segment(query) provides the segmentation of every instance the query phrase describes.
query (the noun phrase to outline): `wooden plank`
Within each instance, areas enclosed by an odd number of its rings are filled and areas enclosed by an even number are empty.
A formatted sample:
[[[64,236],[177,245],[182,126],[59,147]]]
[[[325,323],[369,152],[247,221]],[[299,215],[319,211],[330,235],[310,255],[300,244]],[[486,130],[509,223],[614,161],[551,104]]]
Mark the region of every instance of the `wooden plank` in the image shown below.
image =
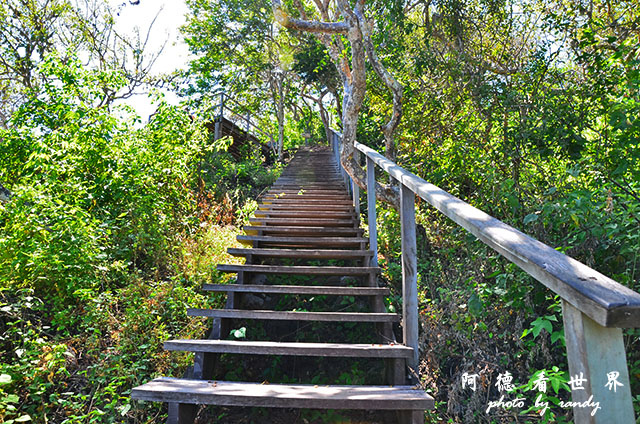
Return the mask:
[[[328,198],[336,198],[340,200],[349,200],[350,198],[344,189],[336,189],[332,190],[326,189],[304,190],[282,190],[270,189],[264,196],[272,197],[278,199],[292,199],[309,197],[307,198],[319,198],[316,200],[322,200]]]
[[[193,423],[197,415],[197,406],[193,404],[189,404],[169,403],[168,408],[168,413],[167,424],[182,424]]]
[[[366,158],[367,168],[367,195],[369,242],[369,247],[374,253],[372,256],[370,264],[372,266],[378,266],[377,254],[378,252],[377,243],[377,226],[375,184],[376,184],[375,177],[375,163],[368,157]]]
[[[425,415],[423,411],[400,410],[402,411],[398,411],[398,424],[425,424]]]
[[[577,407],[573,408],[575,422],[592,424],[625,423],[635,423],[634,414],[629,376],[622,332],[620,328],[604,328],[567,302],[563,300],[563,310],[564,330],[570,376],[578,378],[582,376],[586,380],[581,383],[582,390],[576,389],[572,390],[572,401],[587,405],[591,398],[599,403],[600,409],[592,416],[593,408]],[[613,388],[614,384],[609,383],[608,374],[612,372],[618,373],[616,380],[621,386],[615,385],[615,392]]]
[[[278,227],[270,226],[244,226],[242,231],[249,232],[257,232],[259,231],[264,233],[263,235],[267,235],[266,233],[281,233],[294,234],[298,237],[300,234],[309,235],[316,235],[326,236],[330,235],[337,236],[347,234],[357,236],[362,236],[364,230],[360,228],[329,227],[315,226],[276,226]]]
[[[355,296],[389,295],[389,289],[382,287],[354,287],[332,286],[307,286],[285,285],[260,285],[238,284],[206,284],[201,288],[205,291],[228,292],[257,293],[294,294],[327,295]]]
[[[396,314],[386,313],[359,313],[337,312],[310,312],[288,311],[258,310],[220,309],[201,309],[189,308],[187,311],[188,316],[193,316],[217,318],[240,319],[277,320],[309,321],[328,322],[399,322],[400,316]]]
[[[356,148],[365,154],[391,175],[437,209],[528,273],[599,324],[605,327],[640,327],[640,294],[626,287],[568,256],[563,254],[470,205],[432,184],[403,169],[366,146],[356,142]]]
[[[256,218],[265,217],[278,217],[282,218],[286,217],[295,218],[340,218],[342,219],[355,218],[356,216],[354,212],[326,211],[295,211],[266,211],[256,210],[254,214]]]
[[[311,198],[307,199],[303,194],[297,198],[282,198],[262,199],[265,203],[273,205],[324,205],[326,204],[352,206],[352,203],[350,200],[337,197],[327,198]]]
[[[408,346],[414,349],[414,356],[407,361],[408,366],[418,372],[419,359],[418,354],[418,311],[417,288],[417,259],[416,236],[415,211],[415,195],[410,189],[401,184],[401,209],[400,213],[401,221],[402,274],[403,282],[402,288],[403,296],[403,343]]]
[[[351,199],[344,188],[334,189],[330,189],[326,188],[322,189],[315,189],[301,190],[289,189],[279,190],[273,187],[265,194],[267,195],[282,198],[287,196],[291,197],[296,196],[307,196],[330,197],[338,197],[342,198]]]
[[[259,198],[259,200],[265,203],[274,202],[278,202],[287,203],[282,201],[287,199],[288,203],[300,202],[307,204],[322,204],[326,202],[335,202],[338,204],[351,204],[351,201],[343,195],[327,196],[329,195],[317,195],[309,194],[307,195],[296,195],[300,197],[298,199],[292,198],[283,198],[282,196],[278,197],[274,195],[266,195]]]
[[[220,264],[216,266],[218,271],[232,273],[236,272],[267,273],[274,273],[300,275],[333,275],[346,276],[367,275],[380,272],[380,268],[374,267],[347,267],[325,266],[294,266],[272,265],[254,265]]]
[[[263,203],[258,205],[258,210],[271,211],[310,211],[321,212],[323,211],[332,212],[336,211],[341,212],[355,212],[353,205],[341,205],[328,203],[312,205],[298,204],[265,204]]]
[[[256,248],[252,249],[238,248],[230,248],[226,251],[233,256],[243,256],[251,254],[256,256],[267,257],[299,258],[318,259],[353,259],[372,256],[373,252],[369,250],[342,250],[308,249],[278,249]]]
[[[293,190],[302,188],[307,189],[320,189],[324,190],[329,189],[344,189],[343,181],[329,181],[315,182],[308,180],[296,180],[298,181],[282,182],[277,182],[273,185],[271,189],[273,190],[281,188],[288,188]]]
[[[275,184],[272,186],[272,190],[297,190],[295,191],[303,190],[307,191],[314,190],[332,190],[336,191],[341,190],[345,190],[346,186],[342,183],[338,184],[330,184],[316,183],[312,184],[308,183],[298,183],[294,184],[293,183],[289,184]]]
[[[324,357],[348,357],[371,358],[406,358],[412,355],[412,349],[399,344],[355,344],[321,343],[282,342],[260,341],[207,340],[206,340],[172,340],[164,342],[164,350],[179,351],[240,354],[265,355],[315,356]]]
[[[423,391],[412,386],[330,386],[308,385],[287,385],[235,382],[179,379],[169,378],[158,378],[143,385],[134,388],[131,395],[133,399],[158,402],[173,402],[227,406],[239,406],[289,408],[389,410],[405,409],[416,410],[426,410],[434,408],[434,399]]]
[[[289,237],[267,236],[260,236],[238,235],[237,240],[241,242],[259,242],[283,244],[294,244],[298,245],[303,244],[307,245],[311,244],[315,246],[358,246],[369,241],[365,238],[361,237]]]
[[[279,178],[275,183],[281,185],[292,184],[300,184],[323,185],[340,184],[343,180],[340,178],[334,178],[332,174],[326,176],[324,175],[320,175],[315,178],[301,178],[297,177],[287,178]]]
[[[315,218],[271,218],[263,217],[261,218],[250,218],[248,222],[262,225],[266,224],[275,226],[279,225],[292,226],[299,226],[318,225],[327,226],[346,227],[353,226],[358,223],[354,218],[350,219],[337,219]]]

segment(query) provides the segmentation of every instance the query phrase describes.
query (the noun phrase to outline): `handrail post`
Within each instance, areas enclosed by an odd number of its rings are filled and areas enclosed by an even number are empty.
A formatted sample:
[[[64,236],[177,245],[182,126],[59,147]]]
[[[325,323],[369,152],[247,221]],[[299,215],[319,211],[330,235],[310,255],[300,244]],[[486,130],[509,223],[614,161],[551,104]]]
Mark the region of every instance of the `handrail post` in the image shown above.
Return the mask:
[[[378,266],[377,256],[378,252],[377,245],[376,202],[375,185],[375,163],[366,155],[367,185],[367,199],[369,235],[369,247],[373,252],[370,266],[374,267]]]
[[[570,378],[585,379],[580,385],[583,389],[572,388],[572,401],[583,405],[599,402],[599,408],[593,416],[592,414],[596,407],[573,407],[574,422],[582,424],[627,423],[635,423],[629,376],[622,332],[621,328],[609,328],[601,326],[563,299],[562,303],[565,339]],[[620,385],[610,382],[609,375],[615,376]]]
[[[342,167],[340,161],[340,155],[339,140],[338,142],[339,137],[337,133],[333,132],[333,142],[335,159],[337,164],[340,171],[342,170]]]
[[[417,289],[417,258],[415,212],[415,193],[401,182],[401,208],[400,212],[402,239],[401,238],[402,254],[402,272],[403,284],[402,288],[403,296],[403,341],[406,346],[413,348],[413,356],[407,360],[407,365],[417,373],[418,371],[418,312]]]
[[[353,203],[357,217],[360,218],[360,191],[359,187],[354,180],[350,177],[352,192]],[[360,152],[357,150],[355,150],[354,155],[355,160],[359,163],[360,156]]]
[[[223,91],[220,95],[220,111],[215,123],[214,134],[214,140],[217,140],[221,138],[222,127],[222,123],[224,110],[224,93]]]
[[[348,192],[351,191],[350,177],[342,165],[341,160],[342,141],[340,136],[336,133],[334,133],[335,138],[336,142],[336,160],[338,164],[340,172],[342,176],[343,180]]]

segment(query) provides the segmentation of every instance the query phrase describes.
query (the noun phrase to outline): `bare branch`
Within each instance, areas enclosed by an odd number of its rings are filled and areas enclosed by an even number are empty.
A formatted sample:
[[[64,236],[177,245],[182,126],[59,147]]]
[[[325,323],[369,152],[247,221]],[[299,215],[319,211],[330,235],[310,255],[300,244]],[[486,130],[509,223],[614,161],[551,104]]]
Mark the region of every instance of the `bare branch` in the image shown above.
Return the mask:
[[[308,32],[330,34],[347,34],[349,27],[345,22],[332,22],[310,21],[291,17],[283,10],[280,0],[274,0],[273,5],[274,15],[279,24],[287,28]]]
[[[382,128],[385,139],[385,152],[387,157],[391,160],[395,160],[395,145],[394,134],[396,129],[400,122],[403,111],[403,86],[391,75],[378,58],[376,51],[371,38],[370,27],[360,8],[356,8],[354,12],[356,16],[363,35],[363,40],[369,61],[377,75],[380,77],[393,96],[393,108],[391,116],[386,125]]]

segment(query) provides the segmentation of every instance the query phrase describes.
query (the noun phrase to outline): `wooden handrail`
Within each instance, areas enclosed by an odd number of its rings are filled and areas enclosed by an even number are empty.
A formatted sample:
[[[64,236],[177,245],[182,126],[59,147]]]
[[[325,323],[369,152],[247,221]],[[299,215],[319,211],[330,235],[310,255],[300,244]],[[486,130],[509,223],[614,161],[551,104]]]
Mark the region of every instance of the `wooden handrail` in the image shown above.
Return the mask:
[[[408,360],[408,367],[417,369],[418,355],[417,256],[415,237],[415,195],[417,195],[561,297],[567,356],[570,375],[587,379],[582,390],[572,390],[574,419],[575,423],[635,423],[629,376],[622,329],[640,327],[640,294],[570,257],[544,244],[478,209],[399,166],[363,144],[355,142],[356,152],[365,154],[367,161],[367,195],[370,237],[376,237],[375,194],[375,164],[380,167],[400,183],[402,242],[403,301],[403,343],[414,349],[414,357]],[[332,129],[333,137],[332,143],[339,165],[341,134]],[[590,410],[579,406],[595,399],[603,409],[592,415]],[[610,390],[609,378],[612,374],[617,376],[617,381],[622,384],[616,391]],[[370,239],[370,247],[374,252],[373,258],[377,257],[377,240]],[[359,203],[359,199],[354,189],[354,203]]]
[[[252,120],[241,116],[235,111],[226,105],[225,102],[230,100],[231,101],[240,107],[245,107],[235,100],[235,99],[224,92],[220,92],[221,100],[217,105],[212,108],[216,109],[220,108],[220,112],[217,117],[223,116],[225,109],[239,117],[242,120],[260,133],[260,134],[269,138],[272,143],[274,139],[272,135],[262,129],[252,122]],[[215,136],[217,138],[220,136],[218,128]],[[217,129],[219,124],[216,122],[216,127]]]
[[[579,310],[604,327],[640,328],[640,294],[626,287],[593,269],[504,223],[404,169],[363,144],[356,142],[355,147],[406,187],[489,246],[518,266]]]

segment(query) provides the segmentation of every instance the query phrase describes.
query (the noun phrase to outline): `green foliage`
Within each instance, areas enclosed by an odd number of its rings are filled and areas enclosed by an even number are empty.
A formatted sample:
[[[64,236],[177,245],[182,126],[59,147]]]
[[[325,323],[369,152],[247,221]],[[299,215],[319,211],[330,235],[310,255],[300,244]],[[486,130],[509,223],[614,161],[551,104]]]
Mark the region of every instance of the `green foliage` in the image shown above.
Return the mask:
[[[517,388],[518,390],[532,393],[535,397],[534,404],[520,414],[535,413],[540,417],[540,422],[547,423],[565,423],[569,422],[564,416],[555,414],[553,407],[560,408],[561,396],[565,397],[572,392],[567,384],[568,380],[567,372],[560,370],[556,365],[548,369],[537,370],[533,373],[526,384]]]
[[[234,243],[236,229],[215,229],[216,215],[205,213],[226,187],[219,184],[231,174],[242,190],[226,194],[232,222],[236,207],[254,194],[256,184],[270,184],[276,177],[262,167],[262,161],[238,163],[229,160],[217,168],[218,180],[209,161],[229,154],[210,147],[207,130],[181,108],[167,105],[161,97],[156,97],[157,111],[146,125],[140,127],[138,118],[125,109],[96,108],[105,83],[114,91],[123,85],[122,73],[85,70],[77,60],[62,60],[52,55],[45,59],[38,70],[49,77],[41,92],[20,105],[6,128],[1,129],[0,179],[14,192],[9,202],[0,206],[0,373],[0,414],[6,422],[113,422],[146,420],[148,405],[138,406],[130,403],[129,389],[158,374],[181,375],[189,361],[189,354],[171,356],[162,350],[162,342],[177,336],[202,337],[204,321],[186,317],[186,306],[215,307],[221,300],[218,295],[208,299],[197,290],[202,282],[211,282],[212,266],[227,259],[223,249]],[[252,206],[244,205],[245,217]]]
[[[106,74],[83,71],[78,61],[63,63],[51,56],[44,64],[45,71],[55,75],[60,84],[48,84],[44,93],[23,105],[12,118],[12,125],[3,131],[2,138],[6,154],[2,158],[1,178],[9,183],[16,196],[5,206],[0,221],[3,230],[0,239],[0,281],[9,286],[31,287],[48,299],[63,303],[55,309],[77,302],[76,293],[82,290],[96,290],[121,278],[123,270],[133,267],[148,271],[160,271],[171,253],[165,241],[172,232],[188,231],[195,223],[195,202],[189,189],[195,177],[193,171],[203,140],[203,133],[184,112],[160,102],[156,113],[148,126],[137,130],[115,119],[107,110],[93,107],[93,101],[100,93],[93,80],[110,78],[115,88],[121,83],[118,73]]]
[[[0,422],[140,422],[154,420],[150,406],[130,404],[129,388],[157,374],[181,374],[191,357],[162,352],[162,341],[172,337],[202,336],[205,322],[186,318],[185,307],[221,305],[221,295],[206,298],[197,291],[198,284],[229,279],[213,271],[215,263],[229,261],[222,248],[233,244],[237,229],[216,226],[244,222],[256,208],[255,197],[273,181],[281,168],[265,169],[261,155],[248,147],[238,162],[228,152],[230,138],[214,142],[196,118],[156,97],[157,112],[146,125],[124,108],[108,106],[131,80],[131,73],[101,67],[88,71],[75,57],[86,40],[71,42],[57,53],[52,41],[58,28],[74,29],[73,34],[88,34],[90,26],[73,17],[68,2],[25,2],[26,9],[11,11],[12,2],[0,6],[0,14],[8,23],[2,36],[34,54],[25,55],[5,42],[0,46],[4,71],[0,141],[0,182],[14,193],[0,212]],[[631,2],[592,2],[587,11],[580,2],[520,3],[482,0],[415,3],[372,1],[366,7],[379,57],[405,88],[403,120],[396,137],[400,164],[500,219],[573,256],[634,289],[639,290],[640,222],[640,79],[636,23],[639,14]],[[463,371],[482,366],[491,376],[508,368],[529,391],[543,372],[552,390],[540,397],[550,409],[524,411],[530,419],[560,423],[568,417],[557,405],[566,390],[565,373],[549,362],[564,357],[564,343],[558,299],[514,266],[505,262],[455,225],[419,204],[418,212],[419,296],[425,360],[430,368],[428,387],[436,397],[435,420],[478,422],[479,398],[466,398],[450,387]],[[302,80],[339,98],[335,71],[320,43],[275,29],[269,2],[192,0],[184,34],[195,57],[182,91],[201,107],[197,114],[208,120],[221,85],[246,101],[239,113],[254,112],[266,132],[284,134],[288,148],[300,144],[302,131],[319,140],[325,137],[314,110],[294,100]],[[380,263],[393,289],[387,301],[388,311],[401,311],[400,227],[396,210],[378,207]],[[377,75],[368,72],[368,93],[358,125],[358,140],[381,150],[380,128],[389,112],[390,97]],[[302,298],[290,295],[276,305],[301,310],[366,309],[354,299]],[[325,363],[313,376],[320,385],[336,378],[347,385],[368,381],[369,369],[360,364],[344,367],[335,376]],[[637,330],[626,330],[633,393],[637,392],[640,366]],[[336,337],[350,342],[372,334],[349,322],[334,329]],[[294,381],[294,374],[281,373],[282,362],[274,359],[256,379]],[[243,323],[229,335],[235,338],[261,338],[269,329]],[[275,128],[278,100],[290,112]],[[312,322],[304,334],[312,338],[327,329]],[[241,367],[225,370],[230,377],[238,377]],[[342,420],[340,414],[328,413],[325,420]],[[319,412],[309,412],[307,420],[321,419]],[[255,414],[264,422],[265,411]]]
[[[303,79],[306,83],[319,83],[322,88],[327,88],[331,92],[336,92],[340,82],[338,73],[325,48],[316,38],[306,39],[306,44],[294,54],[295,61],[293,68]]]

